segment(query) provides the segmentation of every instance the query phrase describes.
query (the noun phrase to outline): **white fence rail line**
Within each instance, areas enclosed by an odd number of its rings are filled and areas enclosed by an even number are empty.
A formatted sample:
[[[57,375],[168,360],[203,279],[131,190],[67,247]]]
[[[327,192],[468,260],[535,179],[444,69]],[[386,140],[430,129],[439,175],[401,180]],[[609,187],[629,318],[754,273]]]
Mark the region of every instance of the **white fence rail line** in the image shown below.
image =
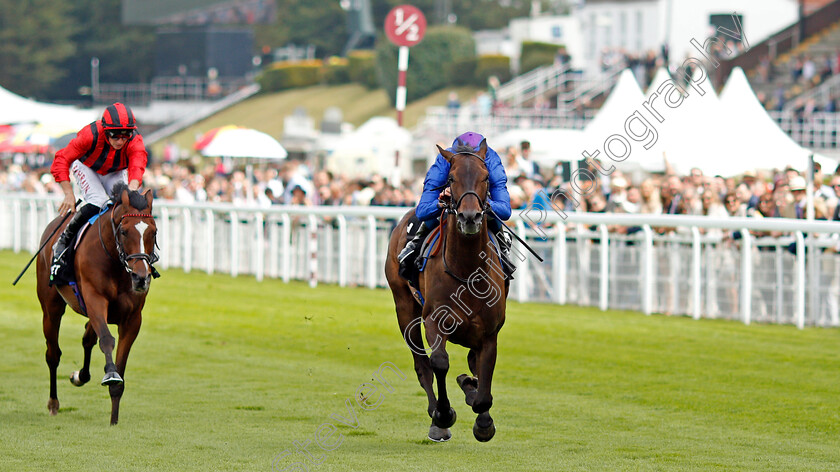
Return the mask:
[[[840,255],[825,250],[836,246],[840,223],[796,220],[735,218],[723,219],[676,215],[634,215],[569,213],[565,226],[557,214],[549,214],[539,232],[530,227],[514,212],[514,229],[545,259],[542,264],[522,250],[510,295],[521,302],[536,301],[673,314],[751,322],[794,324],[798,326],[840,326]],[[155,203],[162,268],[254,275],[259,280],[265,277],[353,286],[386,287],[383,267],[391,229],[408,209],[381,207],[299,207],[243,208],[230,205],[183,205],[160,201]],[[45,225],[56,216],[57,199],[23,194],[0,195],[0,248],[34,253]],[[749,231],[783,231],[789,235],[776,238],[751,236]],[[719,230],[740,231],[741,239],[721,239]],[[632,234],[621,234],[607,229],[617,225],[636,229]],[[662,227],[677,229],[663,236],[653,229]]]

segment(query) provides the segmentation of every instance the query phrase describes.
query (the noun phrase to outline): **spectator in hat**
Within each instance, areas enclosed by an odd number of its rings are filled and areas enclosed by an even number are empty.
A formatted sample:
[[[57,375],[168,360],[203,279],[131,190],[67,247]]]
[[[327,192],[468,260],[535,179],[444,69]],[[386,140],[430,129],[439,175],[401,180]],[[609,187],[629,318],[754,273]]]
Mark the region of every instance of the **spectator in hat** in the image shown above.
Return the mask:
[[[606,209],[607,212],[622,212],[624,211],[622,207],[627,201],[627,190],[628,184],[626,179],[622,176],[617,176],[611,179],[610,186],[611,190],[609,196]]]
[[[789,180],[788,184],[790,192],[793,197],[793,201],[788,204],[782,211],[782,215],[787,218],[793,218],[802,219],[806,218],[806,180],[798,174]]]

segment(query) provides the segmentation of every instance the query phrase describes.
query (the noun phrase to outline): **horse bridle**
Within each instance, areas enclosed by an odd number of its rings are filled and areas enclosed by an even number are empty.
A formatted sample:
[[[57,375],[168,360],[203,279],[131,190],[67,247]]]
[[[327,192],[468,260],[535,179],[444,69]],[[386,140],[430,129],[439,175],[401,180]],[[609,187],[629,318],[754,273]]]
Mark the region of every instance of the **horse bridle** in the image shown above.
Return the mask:
[[[444,210],[444,214],[452,214],[457,216],[460,205],[465,197],[471,195],[475,196],[479,203],[481,208],[479,215],[483,220],[488,211],[492,211],[487,203],[486,196],[483,200],[479,194],[472,190],[468,190],[460,195],[454,206],[451,198]],[[446,273],[462,283],[468,284],[470,280],[460,277],[451,271],[446,260],[446,242],[447,234],[442,231],[442,259],[445,273]],[[484,165],[484,159],[472,152],[459,152],[454,155],[463,155],[472,156],[479,159]],[[447,183],[434,190],[440,190],[448,187],[451,188],[452,179],[448,179]],[[479,281],[483,280],[485,276],[483,275],[479,278],[474,278],[473,282]]]
[[[131,254],[127,255],[119,238],[117,232],[120,227],[121,229],[122,220],[127,217],[154,218],[151,214],[131,213],[127,213],[121,216],[119,224],[115,222],[113,208],[110,217],[110,222],[112,227],[112,231],[118,255],[116,259],[107,248],[102,237],[102,231],[101,220],[99,227],[99,238],[103,248],[112,260],[123,266],[127,273],[131,274],[133,271],[129,265],[132,260],[139,259],[145,261],[151,268],[153,264],[159,260],[159,258],[153,249],[152,254],[140,253]],[[155,247],[157,247],[157,241],[155,237]]]
[[[475,196],[479,203],[482,210],[478,214],[483,218],[487,211],[489,205],[486,200],[486,196],[483,200],[479,194],[471,189],[461,194],[454,206],[451,199],[443,211],[447,214],[454,214],[457,216],[461,203],[465,197],[471,195]],[[484,165],[484,160],[477,154],[470,152],[461,152],[454,155],[462,155],[471,156],[479,159]],[[441,190],[448,187],[451,188],[451,180],[448,179],[444,185],[434,190]]]

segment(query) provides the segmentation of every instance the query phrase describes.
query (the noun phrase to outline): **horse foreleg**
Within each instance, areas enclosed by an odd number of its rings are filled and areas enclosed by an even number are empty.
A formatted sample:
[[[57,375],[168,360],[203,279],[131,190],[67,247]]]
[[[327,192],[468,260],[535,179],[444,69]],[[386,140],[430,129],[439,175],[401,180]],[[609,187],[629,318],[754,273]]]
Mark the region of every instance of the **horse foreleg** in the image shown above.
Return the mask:
[[[426,332],[427,340],[433,349],[430,359],[431,366],[437,382],[437,392],[438,396],[436,408],[432,415],[433,424],[438,427],[445,429],[450,427],[456,422],[456,415],[455,411],[451,406],[446,389],[446,378],[449,368],[449,356],[445,349],[446,337],[444,333],[438,328],[436,323],[432,322],[426,324]]]
[[[43,319],[43,330],[45,337],[47,346],[46,353],[46,362],[49,368],[50,374],[50,395],[48,403],[48,408],[51,416],[55,416],[58,412],[59,408],[59,401],[57,397],[57,382],[56,380],[57,370],[62,352],[59,347],[59,332],[63,310],[57,311],[58,312],[45,309]]]
[[[119,339],[117,350],[117,360],[116,365],[118,374],[124,378],[126,365],[130,350],[139,332],[141,321],[141,315],[139,312],[124,323],[119,325],[118,331]],[[111,421],[111,425],[116,425],[118,422],[120,401],[123,394],[125,385],[123,381],[109,386],[109,391],[112,403]]]
[[[411,350],[414,362],[414,368],[419,382],[421,386],[427,394],[428,403],[427,412],[431,418],[437,401],[434,393],[433,382],[434,376],[429,359],[425,352],[420,326],[421,322],[419,316],[414,322],[404,324],[400,322],[405,340]]]
[[[89,370],[92,350],[97,341],[97,335],[90,322],[87,322],[85,328],[85,332],[82,339],[82,343],[84,351],[84,360],[82,369],[79,371],[74,371],[71,375],[70,380],[73,385],[78,386],[82,386],[90,380],[90,372]]]
[[[495,428],[493,420],[489,413],[492,403],[491,384],[496,361],[497,345],[497,340],[495,336],[491,339],[487,339],[478,355],[478,388],[472,406],[474,412],[478,414],[473,429],[474,435],[478,441],[484,442],[491,440],[495,433]]]
[[[99,346],[105,357],[106,362],[104,367],[105,375],[102,380],[101,385],[105,386],[113,384],[122,383],[122,379],[118,373],[112,355],[116,342],[107,325],[108,304],[103,297],[96,297],[86,296],[88,308],[88,313],[89,321],[99,339]]]

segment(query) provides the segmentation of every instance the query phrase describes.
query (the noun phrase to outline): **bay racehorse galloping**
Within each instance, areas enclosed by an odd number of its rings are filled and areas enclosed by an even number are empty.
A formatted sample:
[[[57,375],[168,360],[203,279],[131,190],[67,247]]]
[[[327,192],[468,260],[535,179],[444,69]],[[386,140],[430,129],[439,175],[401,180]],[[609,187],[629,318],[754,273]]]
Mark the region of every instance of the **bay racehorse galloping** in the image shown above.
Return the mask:
[[[109,387],[112,404],[111,424],[117,424],[120,400],[124,390],[123,378],[130,349],[138,334],[141,324],[141,316],[150,284],[157,230],[152,215],[152,194],[150,190],[142,194],[128,190],[126,184],[116,184],[114,191],[116,204],[99,217],[81,240],[74,257],[74,274],[79,297],[70,285],[50,286],[50,262],[52,258],[52,240],[45,245],[37,259],[37,293],[43,313],[43,329],[47,344],[46,359],[50,372],[50,396],[48,407],[51,415],[56,415],[59,409],[56,382],[56,374],[61,354],[58,342],[60,323],[67,305],[88,319],[82,341],[84,352],[84,363],[82,369],[73,373],[70,379],[75,386],[82,386],[90,380],[89,370],[92,350],[98,339],[100,348],[105,356],[105,375],[101,383]],[[118,327],[119,342],[114,363],[112,356],[115,346],[115,340],[107,325],[115,323]],[[51,234],[60,220],[56,218],[45,230],[41,243]]]
[[[394,300],[399,326],[412,352],[417,376],[428,397],[428,413],[432,420],[428,438],[437,441],[447,441],[451,436],[450,427],[455,423],[456,415],[448,397],[445,378],[450,366],[445,343],[450,342],[469,348],[467,359],[472,375],[460,374],[456,380],[464,392],[466,402],[478,416],[473,427],[474,436],[480,441],[488,441],[495,435],[495,426],[489,412],[492,405],[491,385],[496,359],[498,333],[504,323],[508,283],[505,279],[499,256],[491,244],[488,229],[488,173],[484,160],[487,149],[486,140],[481,142],[477,154],[467,147],[456,148],[454,153],[438,148],[439,152],[451,165],[447,185],[451,191],[451,198],[441,218],[442,249],[439,256],[430,258],[419,278],[420,297],[415,298],[413,289],[398,273],[397,255],[407,240],[406,230],[414,210],[404,216],[391,235],[385,269]],[[420,327],[422,323],[430,350],[424,350]],[[437,399],[433,386],[434,379],[437,385]],[[422,307],[418,299],[425,299]]]

